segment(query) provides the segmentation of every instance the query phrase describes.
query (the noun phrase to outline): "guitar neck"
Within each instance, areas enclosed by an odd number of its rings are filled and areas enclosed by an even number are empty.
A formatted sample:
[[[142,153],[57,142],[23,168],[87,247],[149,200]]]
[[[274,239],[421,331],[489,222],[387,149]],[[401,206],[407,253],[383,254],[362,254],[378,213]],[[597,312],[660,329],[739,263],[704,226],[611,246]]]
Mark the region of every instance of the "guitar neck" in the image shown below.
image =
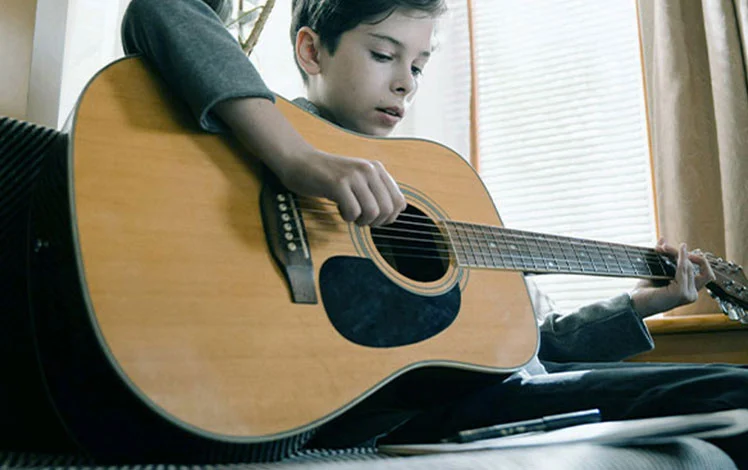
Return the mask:
[[[458,264],[466,267],[511,270],[535,273],[577,274],[655,279],[673,279],[675,263],[668,257],[649,248],[510,229],[451,221],[443,221]]]

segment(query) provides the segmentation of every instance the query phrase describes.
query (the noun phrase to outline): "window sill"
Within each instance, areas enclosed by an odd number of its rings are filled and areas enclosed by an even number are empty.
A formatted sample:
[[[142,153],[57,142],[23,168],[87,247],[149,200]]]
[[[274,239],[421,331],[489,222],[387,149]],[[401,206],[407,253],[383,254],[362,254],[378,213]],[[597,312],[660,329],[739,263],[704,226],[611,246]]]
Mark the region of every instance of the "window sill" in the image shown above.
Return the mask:
[[[630,358],[631,362],[669,362],[692,363],[719,363],[748,364],[748,326],[728,319],[723,313],[686,316],[676,316],[656,315],[645,320],[655,342],[655,350]]]

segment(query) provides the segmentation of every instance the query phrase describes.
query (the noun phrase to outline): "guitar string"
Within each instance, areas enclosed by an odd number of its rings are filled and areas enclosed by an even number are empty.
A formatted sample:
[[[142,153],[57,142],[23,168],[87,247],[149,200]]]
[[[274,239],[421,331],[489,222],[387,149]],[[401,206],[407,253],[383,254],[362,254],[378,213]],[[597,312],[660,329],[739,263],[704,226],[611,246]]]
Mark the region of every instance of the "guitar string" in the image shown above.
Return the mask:
[[[487,252],[474,250],[470,241],[468,247],[460,243],[461,252],[454,243],[430,239],[401,237],[372,234],[373,238],[422,242],[439,243],[454,247],[455,255],[471,256],[474,260],[468,264],[487,267],[496,266],[498,261],[494,257],[500,257],[501,266],[511,267],[516,269],[556,271],[562,269],[566,272],[571,272],[583,274],[595,274],[601,272],[624,276],[628,275],[665,276],[670,278],[663,266],[660,258],[656,258],[661,271],[666,274],[659,274],[652,269],[652,265],[643,259],[631,260],[628,252],[629,261],[628,265],[615,258],[609,263],[597,247],[593,247],[598,253],[587,254],[583,253],[584,258],[570,259],[566,256],[562,259],[545,257],[542,252],[526,255],[492,251]],[[441,256],[405,255],[401,253],[399,256],[427,259],[445,259]],[[313,219],[315,222],[331,225],[350,224],[340,221]],[[400,248],[413,250],[419,247],[396,245],[380,245],[380,248]],[[421,249],[423,251],[450,253],[450,250],[438,250],[431,248]],[[639,255],[651,256],[659,256],[658,252],[644,251]],[[405,230],[392,227],[380,227],[379,230],[401,231]],[[544,251],[545,247],[537,246],[529,246],[528,250]],[[522,240],[513,240],[507,247],[522,244]],[[441,232],[431,230],[427,233],[436,234],[442,237]],[[331,215],[338,215],[327,211],[321,211]],[[519,238],[527,237],[520,232]],[[290,240],[301,242],[297,237]],[[418,224],[425,225],[435,228],[432,224]],[[620,245],[623,249],[631,249],[625,246]],[[642,272],[642,268],[646,268],[646,272]],[[478,256],[484,258],[479,261]],[[645,247],[638,250],[647,250]]]
[[[560,243],[577,244],[587,244],[584,246],[604,245],[625,250],[639,250],[641,254],[649,255],[658,253],[649,248],[626,245],[607,242],[586,241],[582,240],[575,240],[569,237],[517,230],[504,227],[499,227],[477,224],[473,224],[449,220],[444,220],[444,222],[452,223],[466,228],[475,229],[482,228],[490,230],[500,230],[504,232],[512,233],[519,237],[530,238],[529,235],[535,235],[541,237],[549,237],[551,241],[555,241]],[[433,221],[431,217],[414,214],[402,213],[398,217],[397,222],[401,224],[417,225],[436,228],[433,223],[404,222],[399,219],[404,218],[411,218],[424,220],[429,222]],[[336,210],[332,212],[313,208],[309,206],[299,206],[305,212],[325,214],[333,216],[340,216]],[[328,206],[338,208],[336,203],[319,201],[319,205]],[[305,198],[305,200],[314,201],[318,201],[313,199]]]
[[[606,242],[575,240],[571,238],[532,232],[521,231],[502,227],[496,227],[445,220],[444,222],[450,223],[463,229],[471,230],[475,234],[480,236],[505,237],[513,237],[527,240],[538,245],[538,247],[545,248],[544,243],[548,244],[552,243],[581,246],[599,251],[601,247],[613,250],[619,250],[633,252],[637,254],[656,258],[662,255],[653,249]],[[374,227],[379,230],[388,230],[421,234],[444,234],[432,223],[422,223],[399,220],[406,216],[412,216],[431,221],[431,218],[409,214],[401,214],[396,221],[398,225],[421,226],[428,228],[423,230],[412,230],[386,226]],[[331,215],[337,219],[338,213],[301,206],[302,212]],[[343,220],[334,220],[324,221],[320,219],[312,219],[316,222],[327,223],[331,225],[352,224]],[[484,238],[475,242],[486,242],[497,241],[499,238],[493,239]],[[499,230],[504,233],[476,232],[481,229],[495,231]],[[419,241],[418,237],[405,240]],[[538,237],[546,237],[546,239],[533,238]],[[450,242],[440,242],[448,244]]]
[[[609,248],[599,243],[592,244],[545,238],[538,240],[522,233],[509,233],[498,237],[494,235],[491,240],[486,232],[480,231],[478,235],[483,236],[483,240],[476,240],[469,238],[463,246],[465,255],[491,257],[491,261],[483,264],[492,264],[496,249],[501,247],[517,251],[517,244],[528,250],[535,261],[541,260],[545,266],[550,263],[575,264],[583,264],[587,263],[604,264],[606,269],[622,272],[629,270],[639,263],[646,263],[648,269],[652,272],[658,272],[653,267],[652,263],[656,264],[660,272],[666,272],[662,262],[662,256],[653,250],[643,248],[635,249],[620,245],[609,245]],[[441,239],[442,234],[433,230],[416,231],[391,227],[379,227],[379,231],[438,234]],[[393,239],[423,243],[424,238],[403,237],[372,234],[373,238],[386,239]],[[561,244],[569,245],[572,249],[581,246],[587,251],[572,251],[570,260],[569,250],[564,250]],[[454,243],[439,240],[427,239],[431,243],[449,246]],[[463,228],[468,230],[472,235],[476,235],[476,228],[468,226]],[[559,251],[560,248],[563,253],[562,257],[548,252]],[[456,235],[467,235],[458,231]],[[556,243],[557,247],[553,247],[550,243]],[[335,225],[335,221],[327,222]],[[429,228],[437,228],[430,224]],[[601,246],[609,251],[601,250]],[[474,244],[478,245],[477,251]],[[401,225],[408,222],[400,222]],[[524,242],[529,239],[529,243]]]
[[[373,228],[372,230],[403,233],[430,234],[441,239],[427,238],[404,237],[372,233],[372,237],[385,240],[400,240],[418,243],[427,243],[449,247],[455,245],[455,243],[444,240],[444,235],[440,230],[419,231],[387,226]],[[491,246],[480,247],[495,250],[486,252],[478,251],[475,253],[487,253],[492,254],[498,248],[507,248],[511,254],[513,244],[519,243],[515,240],[511,241],[497,239],[491,240],[485,239],[476,243],[494,244]],[[326,226],[322,231],[331,233],[337,231],[332,226],[340,226],[345,223],[340,222],[315,219],[308,222],[310,226],[320,224]],[[540,243],[533,246],[527,246],[528,251],[534,252],[543,255],[553,250],[552,246],[544,246]],[[449,253],[450,250],[427,248],[413,247],[405,245],[392,245],[389,247],[398,248],[410,248],[420,250],[428,250]],[[655,257],[659,254],[655,253],[645,253],[645,256]],[[602,259],[606,257],[602,253],[591,256],[598,256]],[[296,237],[290,241],[298,241]],[[467,245],[472,244],[467,241]],[[465,251],[465,253],[470,253],[470,251]],[[462,246],[466,246],[463,242]]]
[[[507,233],[499,234],[476,232],[483,226],[462,225],[461,229],[470,231],[475,235],[484,236],[483,240],[467,240],[468,244],[498,244],[506,243],[508,248],[518,244],[526,246],[528,250],[543,252],[563,249],[562,244],[573,248],[582,246],[589,251],[582,256],[598,257],[604,262],[607,253],[603,252],[601,248],[606,249],[617,255],[624,255],[633,263],[631,256],[644,257],[643,261],[657,262],[662,269],[662,255],[652,249],[600,242],[584,242],[541,234],[537,234],[547,239],[537,239],[532,237],[532,232],[515,231],[499,227],[486,227],[494,230],[499,229]],[[445,236],[435,225],[397,220],[399,225],[424,226],[428,228],[423,230],[412,230],[388,226],[376,227],[375,230],[393,232],[438,235],[441,239]],[[371,234],[373,237],[384,239],[393,239],[416,242],[427,242],[449,246],[453,244],[447,241],[410,237],[401,237]],[[311,222],[325,224],[331,226],[351,223],[340,220],[334,220],[312,219]],[[337,213],[301,207],[302,212],[322,213],[337,217]],[[482,247],[477,251],[472,250],[474,254],[489,254],[493,251],[485,252]],[[486,246],[485,248],[498,248],[498,246]],[[553,247],[550,243],[556,243],[559,247]],[[491,239],[485,238],[490,235]],[[641,262],[637,258],[636,262]]]

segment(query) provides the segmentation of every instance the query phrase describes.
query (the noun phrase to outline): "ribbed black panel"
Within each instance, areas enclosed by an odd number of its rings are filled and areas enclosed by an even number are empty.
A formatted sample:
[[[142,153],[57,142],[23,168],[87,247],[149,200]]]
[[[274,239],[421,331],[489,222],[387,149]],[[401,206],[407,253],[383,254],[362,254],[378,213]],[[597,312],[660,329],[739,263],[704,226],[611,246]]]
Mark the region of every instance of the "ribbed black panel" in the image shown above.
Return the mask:
[[[0,448],[54,451],[69,448],[69,444],[45,393],[35,352],[30,319],[27,276],[27,232],[30,197],[41,165],[54,141],[61,138],[57,131],[9,118],[0,117]]]
[[[145,463],[160,462],[179,463],[262,462],[279,460],[297,449],[309,439],[311,433],[302,433],[282,440],[254,443],[231,442],[218,436],[200,434],[162,415],[149,406],[121,379],[99,342],[95,329],[94,314],[87,304],[84,273],[80,272],[73,234],[74,226],[71,204],[73,199],[72,177],[69,172],[72,159],[62,146],[45,161],[33,198],[30,221],[30,236],[32,241],[30,282],[33,302],[33,315],[39,354],[50,394],[59,413],[74,440],[100,463]],[[111,158],[105,154],[99,158]]]

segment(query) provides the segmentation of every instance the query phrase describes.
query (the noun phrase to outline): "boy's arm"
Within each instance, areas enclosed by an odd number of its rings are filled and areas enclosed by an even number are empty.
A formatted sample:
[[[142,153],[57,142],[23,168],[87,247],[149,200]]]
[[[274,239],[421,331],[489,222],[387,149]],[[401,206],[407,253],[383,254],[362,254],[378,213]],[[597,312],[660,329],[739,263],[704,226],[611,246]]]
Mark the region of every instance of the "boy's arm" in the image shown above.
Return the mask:
[[[142,54],[177,95],[186,101],[203,129],[210,132],[223,132],[228,129],[214,113],[214,105],[226,99],[247,97],[262,98],[273,102],[274,96],[236,42],[223,25],[216,13],[203,0],[132,0],[123,19],[122,28],[122,42],[126,54]]]
[[[539,356],[541,360],[560,362],[579,362],[618,361],[653,348],[654,344],[642,319],[695,301],[699,290],[715,277],[705,257],[698,254],[688,253],[684,244],[677,250],[660,239],[656,249],[661,252],[679,256],[674,280],[663,286],[655,286],[649,283],[642,283],[630,294],[623,294],[607,301],[594,303],[569,314],[550,313],[544,316],[540,325],[541,337]],[[694,269],[694,264],[700,267],[698,275]]]
[[[405,199],[394,180],[379,162],[333,155],[315,149],[302,138],[273,104],[274,97],[237,43],[224,27],[217,15],[202,0],[132,0],[122,24],[123,43],[126,53],[142,53],[178,95],[187,101],[203,129],[214,132],[225,131],[227,126],[250,151],[264,162],[281,180],[288,189],[302,195],[328,198],[338,203],[342,218],[364,225],[391,223],[405,207]]]
[[[540,347],[538,356],[541,361],[566,362],[609,362],[622,360],[639,353],[651,350],[654,344],[641,316],[634,310],[631,298],[628,294],[622,294],[609,300],[593,303],[567,314],[553,312],[544,316],[540,325]]]

